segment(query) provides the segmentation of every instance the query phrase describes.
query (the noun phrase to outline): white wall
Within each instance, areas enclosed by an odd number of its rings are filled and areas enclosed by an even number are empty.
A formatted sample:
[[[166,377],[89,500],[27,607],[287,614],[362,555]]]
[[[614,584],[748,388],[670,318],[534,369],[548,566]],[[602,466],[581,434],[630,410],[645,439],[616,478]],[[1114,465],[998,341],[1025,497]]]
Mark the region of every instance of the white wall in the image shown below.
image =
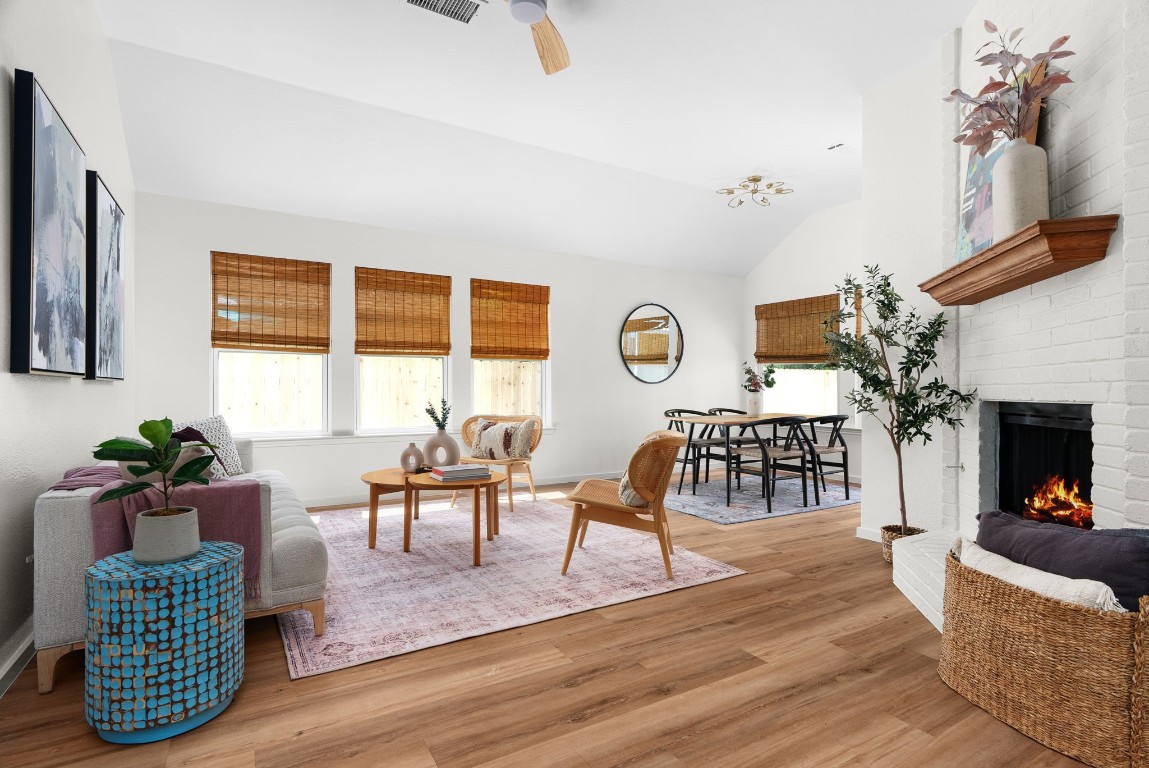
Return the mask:
[[[743,332],[753,339],[752,308],[757,303],[832,292],[848,272],[859,278],[866,264],[878,264],[893,275],[895,286],[908,303],[927,315],[941,308],[916,285],[940,270],[942,162],[938,139],[942,113],[938,63],[932,60],[921,63],[863,96],[863,199],[812,214],[783,244],[771,252],[748,277]],[[880,526],[899,521],[895,455],[886,433],[871,418],[862,417],[859,455],[865,458],[864,492],[858,535],[877,540]],[[920,443],[904,448],[907,506],[911,524],[927,528],[939,528],[942,519],[940,502],[941,448],[936,440],[924,446]],[[844,374],[839,381],[843,395],[852,385],[852,377]]]
[[[126,382],[98,382],[48,376],[8,374],[10,317],[5,311],[0,318],[0,488],[0,636],[0,677],[31,637],[32,565],[24,561],[32,553],[33,505],[36,496],[72,466],[91,462],[90,447],[132,425],[137,373],[133,351],[134,185],[122,128],[107,43],[89,0],[4,0],[0,5],[0,98],[0,178],[0,242],[10,251],[11,235],[10,199],[13,74],[15,68],[32,70],[86,153],[88,168],[98,170],[126,214],[127,282]],[[8,258],[0,272],[0,295],[7,297],[11,288]]]
[[[165,317],[176,311],[175,319],[142,324],[137,339],[147,364],[140,373],[137,418],[195,418],[212,413],[212,355],[210,347],[210,251],[216,250],[332,262],[332,438],[260,441],[255,452],[257,466],[284,470],[309,505],[352,502],[367,498],[359,475],[368,470],[395,465],[409,438],[354,435],[353,268],[358,265],[451,275],[453,279],[450,399],[455,430],[470,413],[470,339],[469,278],[474,277],[551,285],[550,313],[553,429],[546,433],[534,460],[535,478],[542,482],[621,474],[636,443],[650,430],[666,427],[662,412],[669,407],[705,408],[739,403],[741,349],[738,328],[743,282],[738,278],[663,270],[629,264],[145,194],[139,194],[139,307],[141,317]],[[684,356],[679,370],[666,383],[640,384],[623,368],[618,348],[619,329],[631,310],[645,302],[659,302],[676,314],[684,333]]]
[[[755,344],[756,326],[754,307],[759,304],[832,293],[848,272],[856,276],[862,272],[863,262],[859,249],[860,235],[864,227],[864,213],[862,200],[856,200],[814,213],[806,219],[746,277],[745,295],[741,326],[747,348],[752,350]],[[863,451],[861,430],[852,418],[843,433],[849,450],[850,476],[853,481],[862,482]],[[853,384],[854,376],[847,372],[838,372],[839,402],[837,413],[853,414],[853,409],[845,399]],[[763,399],[763,410],[773,410],[770,404],[772,390],[766,390]]]

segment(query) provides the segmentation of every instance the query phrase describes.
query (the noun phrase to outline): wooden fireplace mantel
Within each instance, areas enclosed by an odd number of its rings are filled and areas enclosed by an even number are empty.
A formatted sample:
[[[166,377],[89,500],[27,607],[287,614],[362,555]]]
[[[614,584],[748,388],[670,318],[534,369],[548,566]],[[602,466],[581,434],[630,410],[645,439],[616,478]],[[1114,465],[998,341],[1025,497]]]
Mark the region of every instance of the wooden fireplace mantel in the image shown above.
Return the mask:
[[[1118,213],[1094,216],[1040,220],[924,282],[918,286],[942,305],[971,305],[1103,259],[1112,233],[1117,227]]]

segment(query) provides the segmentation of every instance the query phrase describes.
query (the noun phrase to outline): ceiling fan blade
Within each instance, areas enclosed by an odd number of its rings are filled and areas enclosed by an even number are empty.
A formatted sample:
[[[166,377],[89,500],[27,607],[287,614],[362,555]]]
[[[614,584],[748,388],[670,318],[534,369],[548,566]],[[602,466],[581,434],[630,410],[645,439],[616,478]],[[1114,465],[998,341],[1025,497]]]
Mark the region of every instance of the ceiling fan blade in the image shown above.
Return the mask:
[[[531,25],[532,33],[538,54],[544,70],[548,76],[569,67],[570,62],[568,51],[562,38],[548,16],[545,16],[542,21]]]

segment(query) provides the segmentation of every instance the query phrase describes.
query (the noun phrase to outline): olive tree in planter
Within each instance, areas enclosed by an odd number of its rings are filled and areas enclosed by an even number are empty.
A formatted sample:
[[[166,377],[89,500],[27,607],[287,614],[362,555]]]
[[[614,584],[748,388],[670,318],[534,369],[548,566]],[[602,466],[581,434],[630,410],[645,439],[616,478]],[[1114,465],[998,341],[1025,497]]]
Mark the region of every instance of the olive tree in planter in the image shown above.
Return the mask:
[[[216,455],[193,449],[213,449],[212,444],[200,442],[184,443],[172,436],[173,425],[170,419],[144,421],[138,428],[143,441],[130,438],[116,438],[100,443],[92,455],[97,459],[127,462],[126,469],[137,480],[105,491],[97,501],[102,502],[118,499],[152,489],[158,489],[163,497],[163,507],[142,511],[136,515],[133,558],[142,563],[162,563],[178,561],[194,555],[200,548],[198,521],[198,513],[195,507],[172,505],[172,495],[176,487],[191,483],[206,485],[211,481],[205,474]]]
[[[842,307],[832,317],[825,335],[834,367],[852,371],[857,377],[857,386],[848,394],[848,400],[859,412],[873,416],[888,435],[896,457],[901,525],[882,526],[883,556],[892,563],[891,544],[895,538],[924,531],[908,526],[902,448],[920,438],[925,443],[931,440],[930,428],[938,422],[954,429],[962,423],[960,415],[974,400],[974,392],[962,392],[948,385],[938,376],[926,379],[927,371],[935,365],[938,343],[943,336],[947,322],[942,313],[923,318],[913,307],[903,308],[903,300],[893,287],[890,274],[884,274],[878,265],[867,266],[864,282],[847,275],[842,285],[837,287],[843,298]],[[860,336],[846,330],[857,313],[861,313],[864,327]]]

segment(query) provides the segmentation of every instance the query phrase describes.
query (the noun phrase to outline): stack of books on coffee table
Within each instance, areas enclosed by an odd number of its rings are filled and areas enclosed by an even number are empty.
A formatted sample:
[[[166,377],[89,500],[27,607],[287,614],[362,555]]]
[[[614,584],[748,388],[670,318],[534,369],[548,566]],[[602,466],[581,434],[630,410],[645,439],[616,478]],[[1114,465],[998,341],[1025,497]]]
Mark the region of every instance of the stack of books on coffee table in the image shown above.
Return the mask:
[[[459,465],[437,466],[430,471],[431,478],[443,481],[485,479],[491,478],[490,472],[487,466],[479,464],[457,464]]]

